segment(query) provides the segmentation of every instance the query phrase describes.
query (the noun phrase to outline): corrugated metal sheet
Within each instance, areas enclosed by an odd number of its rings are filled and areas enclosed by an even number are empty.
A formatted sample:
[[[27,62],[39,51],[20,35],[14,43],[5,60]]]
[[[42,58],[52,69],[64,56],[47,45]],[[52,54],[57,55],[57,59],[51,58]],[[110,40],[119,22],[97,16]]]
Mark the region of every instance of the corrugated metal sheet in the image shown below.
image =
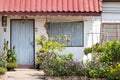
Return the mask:
[[[102,1],[100,0],[0,0],[0,12],[101,12],[102,10]]]
[[[16,53],[17,57],[17,61],[19,62],[16,62],[20,65],[33,65],[34,61],[34,57],[33,52],[34,54],[33,47],[33,42],[34,44],[33,37],[33,20],[28,20],[24,22],[21,20],[12,20],[11,23],[12,32],[11,30],[12,34],[12,39],[11,37],[12,41],[12,46],[16,46],[16,50],[17,54]]]

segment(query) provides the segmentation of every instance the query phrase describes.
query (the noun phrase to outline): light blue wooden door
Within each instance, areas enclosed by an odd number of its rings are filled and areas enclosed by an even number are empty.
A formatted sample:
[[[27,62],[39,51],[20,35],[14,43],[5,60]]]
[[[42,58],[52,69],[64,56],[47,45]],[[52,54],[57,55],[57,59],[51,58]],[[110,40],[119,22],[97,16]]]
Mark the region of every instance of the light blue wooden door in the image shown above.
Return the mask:
[[[25,20],[27,21],[21,20],[11,20],[11,43],[13,47],[15,44],[16,48],[17,56],[17,61],[18,65],[33,65],[34,63],[34,49],[33,44],[34,44],[33,29],[33,20]]]

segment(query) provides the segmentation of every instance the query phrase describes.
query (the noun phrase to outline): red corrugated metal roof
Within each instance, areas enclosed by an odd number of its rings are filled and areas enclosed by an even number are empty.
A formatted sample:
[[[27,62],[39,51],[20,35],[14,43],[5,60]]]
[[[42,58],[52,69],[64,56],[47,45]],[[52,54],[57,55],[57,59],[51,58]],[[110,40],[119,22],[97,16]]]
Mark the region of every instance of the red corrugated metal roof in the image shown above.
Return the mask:
[[[0,12],[86,12],[84,13],[88,12],[87,13],[89,12],[98,13],[102,11],[102,1],[100,0],[0,0]]]
[[[14,12],[14,11],[17,12],[21,11],[22,12],[37,12],[35,11],[40,12],[63,12],[63,11],[66,12],[99,12],[101,11],[101,7],[100,0],[0,0],[0,12],[6,11],[7,13],[7,11]]]

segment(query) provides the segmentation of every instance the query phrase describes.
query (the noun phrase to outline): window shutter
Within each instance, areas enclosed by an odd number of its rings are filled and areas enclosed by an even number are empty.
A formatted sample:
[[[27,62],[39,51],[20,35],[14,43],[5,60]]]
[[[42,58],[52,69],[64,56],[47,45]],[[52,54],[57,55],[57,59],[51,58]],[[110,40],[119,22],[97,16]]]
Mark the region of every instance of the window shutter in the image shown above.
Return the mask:
[[[84,33],[82,32],[84,32],[83,29],[83,22],[65,22],[67,23],[64,22],[62,23],[51,23],[50,26],[50,37],[55,36],[55,35],[58,36],[59,40],[57,40],[61,43],[64,43],[68,46],[76,47],[81,46],[83,46]],[[71,42],[67,42],[66,40],[62,40],[61,41],[60,36],[65,36],[63,35],[69,36],[67,37],[71,38]]]
[[[72,45],[75,46],[83,46],[82,42],[83,43],[82,37],[83,39],[83,28],[82,23],[72,23]]]
[[[69,23],[62,23],[61,26],[61,36],[65,35],[70,38],[72,38],[72,32],[71,34],[72,30],[71,32],[72,28],[71,30],[71,24]],[[64,43],[68,46],[71,46],[72,43],[70,42],[65,41],[67,40],[62,40],[62,43]]]
[[[50,26],[50,37],[56,36],[59,37],[60,35],[61,29],[60,31],[61,25],[62,24],[56,23],[51,23]],[[60,41],[59,39],[58,41]]]
[[[105,24],[103,28],[103,32],[104,36],[103,37],[105,41],[107,41],[105,40],[111,41],[115,39],[117,39],[117,33],[116,28],[117,30],[117,25],[115,24]],[[112,34],[111,35],[111,33],[112,33]],[[107,38],[107,39],[106,40],[106,38]]]

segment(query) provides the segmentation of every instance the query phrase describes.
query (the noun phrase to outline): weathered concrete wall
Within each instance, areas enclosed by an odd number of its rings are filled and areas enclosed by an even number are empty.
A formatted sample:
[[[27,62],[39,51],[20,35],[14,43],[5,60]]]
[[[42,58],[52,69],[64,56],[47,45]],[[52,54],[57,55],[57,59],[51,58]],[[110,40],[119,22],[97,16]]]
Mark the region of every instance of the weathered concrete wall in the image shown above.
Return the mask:
[[[74,54],[74,58],[77,59],[81,60],[83,58],[84,54],[83,50],[85,49],[83,48],[90,46],[95,43],[98,42],[99,42],[99,35],[101,34],[94,34],[92,39],[92,35],[87,33],[100,33],[100,27],[101,21],[101,17],[89,17],[73,16],[51,16],[53,17],[48,17],[48,21],[53,22],[66,22],[79,21],[83,21],[84,23],[84,46],[82,47],[67,47],[66,50],[65,50],[60,54],[65,54],[70,53]],[[28,19],[35,19],[35,24],[34,28],[37,28],[38,30],[39,31],[35,32],[35,37],[40,36],[42,34],[44,34],[47,38],[48,36],[48,35],[44,26],[45,22],[46,22],[46,18],[44,16],[38,17],[40,16],[34,16],[32,17],[28,16]],[[4,39],[8,40],[10,42],[10,19],[21,19],[21,17],[15,16],[8,16],[7,29],[6,33],[5,31],[4,33],[3,28],[0,24],[0,52],[1,52],[3,47]],[[35,48],[35,52],[37,52],[38,48],[36,44]],[[9,49],[10,47],[10,43],[9,44]],[[0,22],[1,24],[1,19]]]

